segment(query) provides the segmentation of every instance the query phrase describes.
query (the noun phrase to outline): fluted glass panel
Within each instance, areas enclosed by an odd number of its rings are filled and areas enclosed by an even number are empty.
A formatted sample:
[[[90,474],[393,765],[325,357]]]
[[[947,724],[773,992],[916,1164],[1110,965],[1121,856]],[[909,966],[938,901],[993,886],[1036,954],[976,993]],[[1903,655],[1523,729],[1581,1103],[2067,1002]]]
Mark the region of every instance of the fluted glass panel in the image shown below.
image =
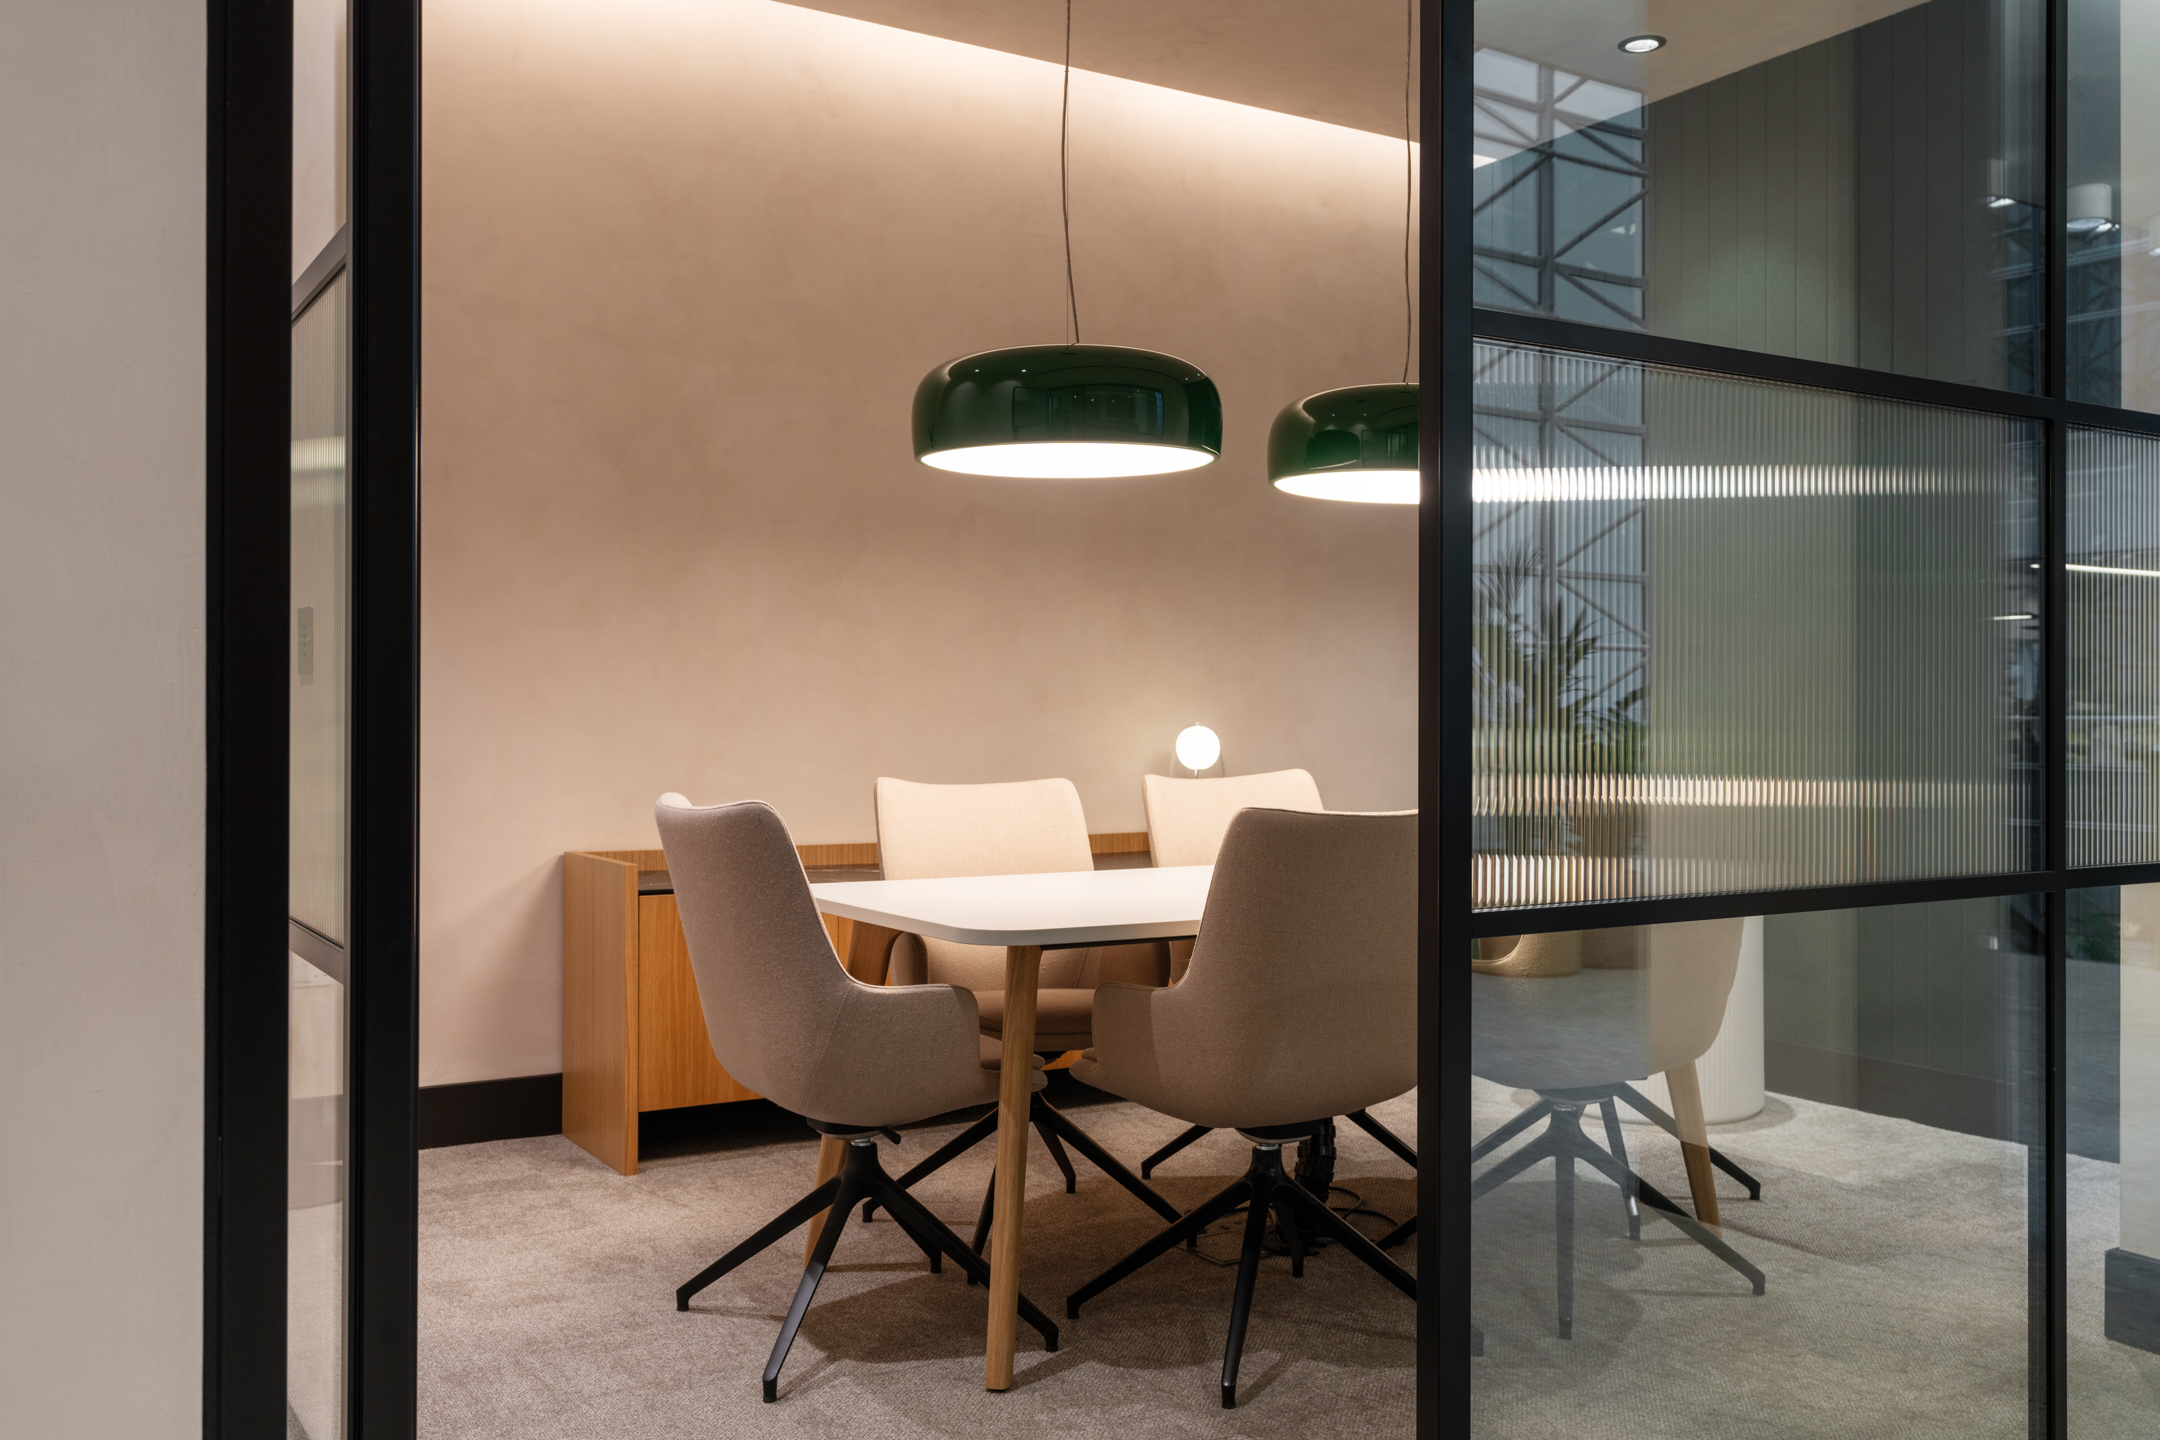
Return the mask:
[[[1482,345],[1476,394],[1475,769],[1478,904],[1519,905],[2013,871],[2036,863],[2037,430],[2030,422],[1511,346]]]
[[[2160,779],[2160,440],[2108,431],[2074,430],[2070,433],[2066,544],[2068,691],[2067,713],[2069,858],[2072,865],[2146,863],[2160,857],[2155,841],[2156,779]]]

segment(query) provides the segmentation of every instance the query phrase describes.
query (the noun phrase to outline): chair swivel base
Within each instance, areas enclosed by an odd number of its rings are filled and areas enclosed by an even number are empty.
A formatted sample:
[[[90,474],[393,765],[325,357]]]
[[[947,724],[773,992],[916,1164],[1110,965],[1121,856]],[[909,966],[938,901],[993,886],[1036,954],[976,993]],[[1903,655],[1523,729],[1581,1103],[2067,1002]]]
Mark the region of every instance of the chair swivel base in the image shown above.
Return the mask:
[[[1417,1165],[1416,1152],[1389,1129],[1363,1109],[1342,1117],[1352,1121],[1414,1170]],[[1144,1178],[1151,1178],[1153,1169],[1209,1133],[1213,1127],[1195,1124],[1142,1161],[1139,1174]]]
[[[1614,1157],[1625,1167],[1627,1154],[1618,1127],[1615,1100],[1625,1102],[1676,1139],[1681,1138],[1677,1120],[1631,1085],[1625,1084],[1582,1091],[1552,1091],[1552,1097],[1600,1104]],[[1471,1156],[1473,1163],[1552,1112],[1552,1100],[1542,1097],[1475,1145]],[[1751,1201],[1761,1200],[1761,1182],[1715,1147],[1706,1147],[1711,1164],[1744,1186]],[[1392,1249],[1416,1233],[1417,1223],[1415,1215],[1378,1242],[1383,1249]],[[1631,1239],[1639,1238],[1639,1216],[1633,1187],[1624,1186]]]
[[[1181,1213],[1038,1092],[1030,1097],[1030,1121],[1064,1177],[1067,1194],[1076,1192],[1077,1174],[1064,1148],[1067,1143],[1109,1177],[1168,1220],[1176,1221]],[[905,1173],[895,1182],[901,1189],[911,1189],[916,1183],[996,1132],[999,1112],[994,1108]],[[986,1243],[994,1204],[994,1174],[986,1191],[970,1249],[980,1255]],[[868,1221],[881,1200],[873,1198],[863,1205],[863,1218]]]
[[[883,1170],[872,1133],[813,1125],[823,1133],[837,1133],[849,1140],[840,1172],[676,1290],[676,1309],[687,1311],[691,1297],[824,1211],[828,1213],[763,1373],[763,1400],[775,1401],[779,1374],[856,1201],[870,1197],[887,1209],[902,1229],[930,1258],[932,1271],[940,1270],[940,1254],[953,1258],[972,1280],[988,1285],[989,1271],[985,1262]],[[1058,1328],[1023,1295],[1018,1302],[1019,1315],[1042,1336],[1047,1352],[1058,1350]]]
[[[1616,1152],[1610,1154],[1585,1135],[1581,1123],[1588,1100],[1564,1098],[1560,1092],[1545,1092],[1538,1103],[1473,1149],[1473,1161],[1541,1115],[1549,1119],[1544,1131],[1472,1182],[1472,1202],[1535,1165],[1550,1158],[1555,1164],[1556,1273],[1558,1293],[1558,1335],[1564,1339],[1572,1336],[1574,1281],[1574,1216],[1575,1162],[1580,1160],[1619,1185],[1628,1210],[1630,1238],[1640,1238],[1636,1199],[1656,1210],[1699,1245],[1751,1282],[1754,1295],[1765,1294],[1765,1275],[1707,1227],[1688,1214],[1625,1164],[1618,1124],[1607,1102],[1604,1123]]]
[[[1244,1205],[1247,1215],[1220,1383],[1221,1408],[1235,1408],[1238,1372],[1271,1210],[1331,1239],[1415,1301],[1417,1281],[1283,1170],[1280,1142],[1271,1138],[1255,1143],[1247,1173],[1070,1295],[1065,1306],[1068,1319],[1078,1318],[1080,1306],[1158,1257],[1196,1237],[1210,1225]],[[1308,1132],[1315,1127],[1283,1127]]]

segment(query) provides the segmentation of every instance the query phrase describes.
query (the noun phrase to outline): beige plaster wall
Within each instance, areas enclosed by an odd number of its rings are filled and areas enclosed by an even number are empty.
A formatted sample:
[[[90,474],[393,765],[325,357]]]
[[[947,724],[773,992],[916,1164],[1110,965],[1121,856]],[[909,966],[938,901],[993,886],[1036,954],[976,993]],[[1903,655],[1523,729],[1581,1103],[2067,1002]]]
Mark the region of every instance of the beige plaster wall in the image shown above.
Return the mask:
[[[1008,482],[944,475],[912,461],[907,406],[930,365],[970,350],[1064,338],[1057,179],[1058,70],[1041,62],[759,0],[432,0],[426,37],[422,1084],[559,1069],[560,851],[655,844],[649,806],[661,791],[774,802],[803,842],[870,840],[875,775],[947,782],[1070,776],[1097,831],[1143,829],[1139,776],[1169,767],[1171,738],[1194,720],[1217,728],[1233,771],[1308,766],[1332,805],[1364,808],[1415,802],[1413,513],[1292,499],[1265,485],[1263,437],[1284,402],[1332,385],[1394,379],[1402,366],[1403,147],[1380,136],[1086,73],[1072,84],[1075,260],[1084,338],[1170,350],[1208,368],[1227,406],[1225,458],[1190,476],[1103,482]]]
[[[0,1436],[172,1439],[201,1435],[204,797],[204,11],[185,0],[12,0],[0,5],[0,984]]]

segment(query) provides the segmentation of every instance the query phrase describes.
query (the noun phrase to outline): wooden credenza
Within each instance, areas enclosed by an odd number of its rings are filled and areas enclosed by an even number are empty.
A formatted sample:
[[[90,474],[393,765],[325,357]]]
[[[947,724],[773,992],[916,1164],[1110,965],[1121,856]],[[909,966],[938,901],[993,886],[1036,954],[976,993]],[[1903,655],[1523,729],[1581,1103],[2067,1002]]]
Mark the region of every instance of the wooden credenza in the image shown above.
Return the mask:
[[[638,1171],[638,1119],[641,1112],[760,1098],[729,1075],[713,1055],[673,893],[640,894],[639,873],[665,870],[665,853],[657,849],[564,853],[562,1133],[625,1176]],[[842,954],[849,942],[845,921],[826,921]],[[830,865],[866,862],[822,853],[804,858]],[[821,852],[875,848],[821,846],[804,848]]]
[[[728,1074],[713,1054],[674,894],[640,892],[640,874],[665,870],[663,850],[565,852],[563,864],[563,1134],[623,1175],[637,1173],[639,1117],[644,1112],[761,1098]],[[873,878],[878,857],[875,843],[798,846],[798,852],[814,879]],[[1138,832],[1091,835],[1091,845],[1101,864],[1146,863],[1146,834]],[[838,956],[849,958],[856,939],[852,921],[826,915],[824,921]],[[861,978],[882,982],[882,960],[857,972]]]

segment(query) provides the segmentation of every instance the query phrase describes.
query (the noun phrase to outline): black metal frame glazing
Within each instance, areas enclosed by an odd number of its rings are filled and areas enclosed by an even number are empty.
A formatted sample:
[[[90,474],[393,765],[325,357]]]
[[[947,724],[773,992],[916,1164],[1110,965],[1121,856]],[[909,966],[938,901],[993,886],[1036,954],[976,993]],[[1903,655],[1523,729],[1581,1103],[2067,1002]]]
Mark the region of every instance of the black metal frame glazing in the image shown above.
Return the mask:
[[[352,718],[350,844],[348,1433],[366,1440],[401,1440],[415,1433],[417,1035],[419,14],[417,0],[353,0],[350,24],[350,224],[296,284],[290,284],[293,23],[289,0],[215,0],[208,6],[206,407],[207,543],[206,1054],[203,1433],[274,1440],[285,1432],[288,663],[291,317],[342,268],[352,277]]]
[[[287,610],[290,545],[289,326],[292,24],[289,6],[224,0],[207,6],[206,263],[206,765],[203,1428],[206,1436],[272,1437],[284,1434],[286,1170]]]
[[[2065,916],[2067,890],[2160,882],[2160,864],[2075,868],[2069,865],[2066,775],[2067,619],[2065,558],[2068,433],[2081,426],[2160,437],[2160,416],[2068,399],[2067,308],[2067,0],[2047,3],[2047,194],[2043,384],[2034,395],[1794,358],[1473,306],[1470,293],[1475,0],[1425,0],[1422,297],[1426,492],[1421,522],[1421,790],[1425,875],[1420,1130],[1446,1165],[1420,1178],[1420,1437],[1470,1436],[1469,966],[1449,959],[1466,956],[1474,937],[2022,895],[2046,896],[2043,1194],[2033,1196],[2031,1433],[2038,1440],[2063,1440],[2067,1432]],[[1470,882],[1471,751],[1468,688],[1472,594],[1470,533],[1472,345],[1481,338],[1740,377],[2034,419],[2042,428],[2043,710],[2042,848],[2038,869],[2000,874],[1515,908],[1474,910]]]

